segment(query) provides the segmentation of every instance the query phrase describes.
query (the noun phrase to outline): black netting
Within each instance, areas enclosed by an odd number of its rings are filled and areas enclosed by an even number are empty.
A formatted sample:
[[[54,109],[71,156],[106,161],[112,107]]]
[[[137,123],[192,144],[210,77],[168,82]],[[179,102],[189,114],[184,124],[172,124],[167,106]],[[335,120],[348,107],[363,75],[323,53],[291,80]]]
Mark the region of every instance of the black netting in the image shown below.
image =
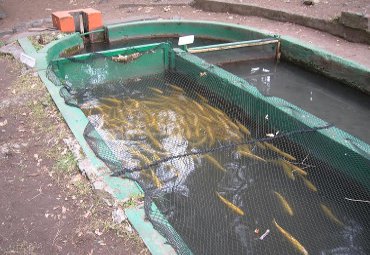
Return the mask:
[[[345,198],[369,200],[369,190],[359,179],[368,180],[369,167],[363,160],[366,150],[357,145],[356,141],[348,140],[357,152],[334,156],[338,144],[326,142],[322,133],[334,129],[330,124],[304,118],[306,113],[276,98],[265,98],[247,93],[238,84],[241,80],[224,72],[218,73],[209,65],[199,68],[182,58],[182,52],[176,55],[175,68],[151,74],[125,77],[132,71],[137,60],[118,62],[122,78],[100,80],[94,77],[76,85],[67,74],[61,75],[62,83],[57,77],[59,66],[49,71],[49,78],[57,84],[63,85],[60,92],[68,104],[79,107],[90,120],[83,134],[94,152],[110,167],[113,175],[137,181],[145,192],[145,214],[154,226],[180,254],[289,254],[309,252],[313,254],[366,254],[370,249],[370,217],[368,203],[351,201]],[[340,167],[346,168],[345,156],[356,171],[348,174]],[[344,134],[337,132],[331,135],[337,140],[346,139]],[[88,67],[94,66],[93,60]],[[325,161],[330,156],[333,160]]]

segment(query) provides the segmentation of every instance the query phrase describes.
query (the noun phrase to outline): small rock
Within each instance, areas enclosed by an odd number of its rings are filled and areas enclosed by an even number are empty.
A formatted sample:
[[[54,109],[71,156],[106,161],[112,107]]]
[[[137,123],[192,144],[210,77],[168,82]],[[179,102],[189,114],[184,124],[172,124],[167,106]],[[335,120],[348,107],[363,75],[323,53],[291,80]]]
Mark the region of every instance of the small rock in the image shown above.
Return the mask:
[[[314,1],[312,0],[303,0],[303,4],[306,5],[314,5]]]
[[[71,178],[70,183],[71,184],[73,184],[74,185],[82,180],[82,176],[79,174],[77,174]]]
[[[121,208],[118,208],[112,212],[112,218],[114,223],[119,224],[126,220],[127,218],[124,212]]]

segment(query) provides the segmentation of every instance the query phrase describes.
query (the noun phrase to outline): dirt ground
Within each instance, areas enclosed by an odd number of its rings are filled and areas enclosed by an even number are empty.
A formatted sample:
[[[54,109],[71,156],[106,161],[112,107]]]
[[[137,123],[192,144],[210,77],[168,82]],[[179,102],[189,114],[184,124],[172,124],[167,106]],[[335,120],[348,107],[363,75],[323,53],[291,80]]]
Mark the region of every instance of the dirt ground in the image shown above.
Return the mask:
[[[112,220],[112,212],[115,208],[114,203],[108,194],[100,193],[92,189],[88,181],[79,173],[74,156],[66,147],[63,140],[72,136],[39,78],[8,56],[0,56],[0,170],[1,174],[0,181],[1,192],[0,203],[0,254],[149,254],[140,238],[127,222],[115,225]]]
[[[358,12],[365,13],[370,11],[370,2],[367,0],[321,0],[317,3],[313,5],[306,5],[302,4],[303,0],[282,0],[278,1],[274,0],[227,0],[230,2],[241,3],[245,3],[250,5],[254,5],[271,9],[280,10],[285,11],[307,16],[315,17],[323,19],[334,19],[335,17],[339,17],[342,11],[349,11],[349,10]]]
[[[5,20],[0,20],[0,30],[4,30],[26,25],[25,22],[50,17],[53,11],[92,7],[102,11],[104,22],[106,24],[130,20],[151,19],[159,18],[180,19],[192,19],[228,22],[244,25],[264,30],[272,34],[276,34],[290,36],[306,42],[343,57],[352,60],[370,68],[370,49],[369,45],[349,42],[341,38],[326,33],[302,26],[290,23],[280,22],[258,17],[250,16],[244,16],[233,14],[207,12],[193,8],[188,5],[192,0],[139,0],[135,1],[131,0],[124,1],[120,0],[73,0],[65,1],[51,0],[47,1],[41,0],[3,0],[2,6],[8,16]],[[311,10],[316,10],[322,17],[326,17],[336,10],[335,6],[339,6],[337,9],[344,8],[360,8],[361,10],[370,4],[369,0],[340,0],[336,1],[332,0],[322,1],[314,7],[306,7],[301,4],[300,0],[289,0],[290,2],[286,3],[282,0],[252,0],[249,2],[264,5],[269,5],[273,6],[282,5],[287,5],[286,11],[294,12],[301,8],[304,12]],[[171,3],[170,8],[166,8],[166,3]],[[28,12],[20,12],[21,7]]]
[[[94,191],[84,177],[79,174],[74,156],[67,150],[63,140],[71,135],[38,77],[7,56],[0,56],[0,190],[2,194],[0,198],[0,254],[149,254],[141,240],[127,222],[117,225],[112,222],[111,214],[115,207],[108,195]],[[236,23],[266,30],[274,34],[288,35],[299,39],[360,63],[370,68],[370,49],[368,45],[352,43],[328,34],[293,24],[273,21],[257,17],[247,17],[222,13],[211,13],[198,10],[186,5],[189,1],[170,1],[178,5],[167,8],[154,5],[165,1],[140,1],[102,0],[70,0],[66,1],[52,0],[5,0],[0,2],[7,15],[6,19],[0,21],[0,30],[9,29],[37,19],[50,17],[52,11],[91,7],[99,9],[103,12],[105,23],[146,18],[173,18],[198,19]],[[313,7],[304,7],[303,12],[314,12],[318,15],[324,17],[332,15],[342,8],[361,8],[369,4],[368,0],[347,1],[343,0],[326,0]],[[301,0],[252,0],[257,4],[273,6],[287,6],[292,11],[299,11]],[[122,203],[121,207],[128,206]]]

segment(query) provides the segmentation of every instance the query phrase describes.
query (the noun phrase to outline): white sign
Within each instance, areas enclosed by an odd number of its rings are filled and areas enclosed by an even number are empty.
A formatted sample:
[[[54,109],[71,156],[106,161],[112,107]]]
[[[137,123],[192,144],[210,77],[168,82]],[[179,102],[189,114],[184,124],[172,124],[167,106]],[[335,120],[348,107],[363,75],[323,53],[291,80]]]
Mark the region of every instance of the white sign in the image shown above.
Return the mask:
[[[179,37],[178,45],[180,45],[178,46],[192,44],[194,41],[194,35],[187,35],[189,36],[185,36]]]
[[[21,53],[20,57],[20,61],[28,66],[32,68],[34,67],[36,63],[36,59],[24,53]]]

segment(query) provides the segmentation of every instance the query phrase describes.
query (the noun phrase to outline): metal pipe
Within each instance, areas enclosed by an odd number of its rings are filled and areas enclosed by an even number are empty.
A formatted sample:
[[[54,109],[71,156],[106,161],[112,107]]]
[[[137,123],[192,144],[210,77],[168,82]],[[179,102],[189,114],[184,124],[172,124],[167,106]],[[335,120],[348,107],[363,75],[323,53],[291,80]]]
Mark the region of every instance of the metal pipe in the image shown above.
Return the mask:
[[[105,31],[104,27],[103,29],[100,29],[91,31],[84,33],[79,34],[82,36],[83,36],[95,33],[104,32]]]
[[[204,46],[190,48],[189,47],[188,52],[193,53],[202,53],[215,51],[232,49],[239,48],[256,46],[260,46],[270,44],[280,43],[278,39],[260,39],[258,40],[254,40],[235,42],[229,43],[219,44]]]

